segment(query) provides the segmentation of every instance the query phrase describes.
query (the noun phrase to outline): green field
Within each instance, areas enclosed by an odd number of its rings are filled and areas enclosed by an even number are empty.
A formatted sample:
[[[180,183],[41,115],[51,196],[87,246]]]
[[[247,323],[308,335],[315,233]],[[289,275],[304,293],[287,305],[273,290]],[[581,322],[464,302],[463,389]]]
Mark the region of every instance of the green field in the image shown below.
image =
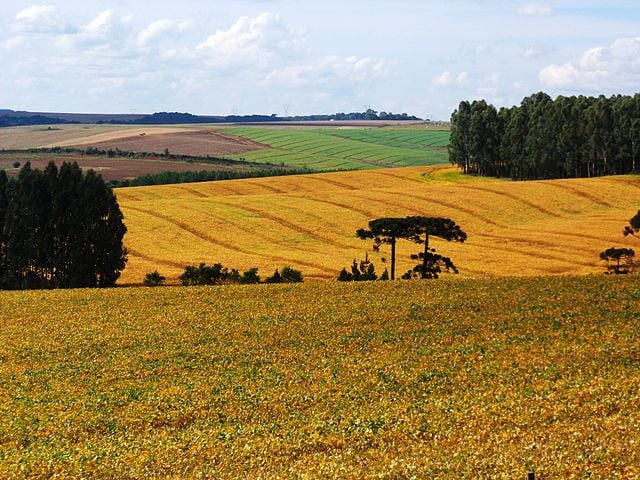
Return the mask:
[[[640,287],[635,277],[594,276],[578,277],[344,284],[333,282],[293,285],[139,288],[57,291],[0,292],[0,478],[384,478],[453,479],[468,478],[521,479],[531,470],[541,479],[639,478],[640,410]]]
[[[243,158],[252,162],[281,164],[299,167],[306,166],[317,170],[340,169],[360,169],[428,165],[448,162],[448,155],[446,149],[449,139],[449,131],[440,130],[409,128],[297,128],[233,127],[218,130],[224,133],[244,137],[271,147],[271,149],[235,155],[234,158]]]

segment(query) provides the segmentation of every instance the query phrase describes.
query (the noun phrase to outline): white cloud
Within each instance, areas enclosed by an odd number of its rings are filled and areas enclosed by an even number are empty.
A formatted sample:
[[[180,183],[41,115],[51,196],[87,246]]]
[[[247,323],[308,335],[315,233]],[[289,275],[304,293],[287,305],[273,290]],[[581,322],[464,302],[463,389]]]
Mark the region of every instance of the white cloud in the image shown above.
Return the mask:
[[[433,84],[437,86],[444,87],[448,86],[451,82],[452,80],[452,76],[450,72],[448,71],[444,71],[444,72],[433,79]]]
[[[78,51],[84,55],[91,54],[91,47],[106,49],[112,54],[118,51],[124,54],[126,47],[126,43],[131,35],[132,21],[132,16],[127,16],[119,17],[113,10],[109,9],[100,13],[89,22],[79,27],[71,34],[64,35],[58,38],[57,45],[69,52]]]
[[[615,88],[623,89],[638,85],[640,78],[640,37],[616,39],[609,47],[597,47],[586,50],[578,61],[571,61],[561,65],[551,64],[539,72],[539,80],[545,87],[560,88],[585,88],[594,90]]]
[[[390,63],[386,60],[367,57],[363,58],[354,56],[344,57],[330,56],[302,65],[295,65],[282,68],[271,72],[260,83],[264,85],[287,85],[297,87],[309,86],[327,88],[343,88],[379,77],[387,74]]]
[[[136,43],[140,46],[145,46],[159,39],[170,37],[174,37],[176,33],[181,33],[191,28],[193,24],[191,21],[176,22],[168,19],[163,19],[152,22],[136,36]]]
[[[435,86],[442,87],[447,87],[455,81],[459,86],[465,83],[469,77],[468,72],[465,71],[461,72],[454,77],[452,73],[448,71],[444,71],[443,73],[435,77],[432,82]]]
[[[206,41],[197,46],[198,50],[205,54],[211,66],[265,63],[289,56],[300,50],[304,42],[303,36],[292,27],[283,22],[279,15],[268,13],[263,13],[254,18],[241,17],[227,30],[219,30],[214,34],[208,37]]]
[[[15,18],[16,22],[14,26],[16,30],[25,32],[38,33],[59,33],[68,30],[69,28],[60,17],[55,6],[51,5],[33,5],[18,12]]]
[[[554,11],[550,4],[536,3],[529,3],[521,6],[517,11],[518,15],[529,16],[548,16],[553,15]]]
[[[538,57],[541,53],[542,53],[540,48],[532,46],[530,46],[525,48],[522,54],[524,59],[530,59]]]
[[[457,75],[456,80],[457,83],[461,84],[465,82],[468,78],[468,73],[466,72],[461,72],[461,73]]]
[[[8,38],[5,42],[0,43],[0,49],[9,50],[19,48],[25,44],[27,40],[25,36],[16,36]]]

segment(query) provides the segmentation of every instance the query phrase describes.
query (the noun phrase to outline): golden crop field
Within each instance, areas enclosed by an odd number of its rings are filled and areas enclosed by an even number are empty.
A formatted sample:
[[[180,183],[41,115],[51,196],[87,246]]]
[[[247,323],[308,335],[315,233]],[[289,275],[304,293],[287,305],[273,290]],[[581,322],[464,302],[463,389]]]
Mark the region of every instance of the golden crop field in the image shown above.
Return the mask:
[[[3,129],[0,139],[0,149],[25,149],[61,146],[80,146],[96,144],[102,142],[144,135],[160,135],[196,131],[197,128],[185,126],[146,126],[134,125],[130,126],[122,125],[94,125],[70,124],[68,125],[38,126],[12,127]]]
[[[433,245],[454,261],[460,270],[460,277],[517,276],[597,273],[603,271],[598,253],[613,246],[635,246],[638,240],[623,237],[622,229],[640,207],[640,176],[522,182],[481,178],[464,178],[452,166],[440,166],[387,169],[204,183],[118,189],[117,195],[129,231],[124,239],[131,255],[120,284],[140,284],[146,273],[157,270],[175,283],[187,264],[219,263],[242,270],[257,266],[262,277],[272,274],[275,269],[287,265],[300,269],[308,279],[335,279],[340,269],[364,257],[373,245],[355,238],[355,231],[377,217],[417,215],[450,217],[468,233],[468,241],[462,244],[434,240]],[[420,250],[420,246],[400,241],[398,247],[398,276],[411,267],[410,254]],[[388,257],[388,251],[369,255],[380,273],[383,269],[382,256]]]
[[[95,290],[0,292],[0,478],[330,478],[519,479],[534,470],[540,479],[633,478],[640,477],[640,286],[635,277],[592,276],[417,282],[311,283],[299,285],[140,288]]]

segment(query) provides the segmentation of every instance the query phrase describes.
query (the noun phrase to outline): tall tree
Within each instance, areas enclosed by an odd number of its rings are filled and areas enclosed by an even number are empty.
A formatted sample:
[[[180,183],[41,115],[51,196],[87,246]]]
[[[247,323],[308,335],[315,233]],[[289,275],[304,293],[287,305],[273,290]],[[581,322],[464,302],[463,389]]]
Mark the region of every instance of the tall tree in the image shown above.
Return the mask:
[[[13,289],[88,287],[105,287],[114,285],[126,262],[126,251],[122,242],[126,229],[116,198],[100,176],[91,170],[84,176],[77,164],[63,164],[60,170],[51,162],[44,171],[33,170],[28,162],[16,178],[10,181],[5,189],[6,195],[6,214],[4,218],[2,257],[0,259],[1,287]]]
[[[373,247],[374,251],[379,251],[382,244],[389,244],[391,248],[391,269],[390,267],[391,280],[395,280],[396,250],[397,239],[402,238],[406,238],[413,233],[410,229],[410,222],[405,218],[397,218],[385,217],[368,222],[369,229],[360,229],[356,231],[356,236],[361,239],[373,239],[374,243]]]
[[[448,218],[436,217],[413,216],[406,219],[408,223],[407,230],[411,232],[407,239],[419,244],[424,244],[423,252],[416,255],[411,255],[413,259],[421,260],[421,262],[404,275],[407,277],[418,275],[423,279],[437,278],[443,267],[447,271],[451,270],[458,274],[457,269],[450,258],[437,254],[435,249],[431,247],[429,241],[431,237],[437,237],[449,241],[465,242],[467,238],[467,234],[452,220]]]
[[[468,101],[462,101],[459,105],[458,109],[453,112],[451,119],[450,138],[450,142],[448,147],[450,162],[462,169],[465,174],[470,173],[470,144],[471,107]]]

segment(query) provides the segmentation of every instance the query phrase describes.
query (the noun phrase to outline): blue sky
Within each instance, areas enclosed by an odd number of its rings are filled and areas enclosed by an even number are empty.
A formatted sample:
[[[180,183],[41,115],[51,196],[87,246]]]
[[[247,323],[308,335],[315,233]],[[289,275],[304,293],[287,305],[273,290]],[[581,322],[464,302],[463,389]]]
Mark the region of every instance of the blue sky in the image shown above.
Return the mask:
[[[362,110],[368,106],[379,111],[405,112],[435,119],[447,119],[460,100],[484,98],[497,106],[518,104],[523,97],[541,90],[553,95],[633,94],[640,91],[640,6],[636,0],[589,1],[427,0],[208,0],[132,0],[46,0],[42,3],[19,0],[0,0],[0,108],[42,111],[117,113],[168,111],[186,111],[198,114],[304,114]]]

